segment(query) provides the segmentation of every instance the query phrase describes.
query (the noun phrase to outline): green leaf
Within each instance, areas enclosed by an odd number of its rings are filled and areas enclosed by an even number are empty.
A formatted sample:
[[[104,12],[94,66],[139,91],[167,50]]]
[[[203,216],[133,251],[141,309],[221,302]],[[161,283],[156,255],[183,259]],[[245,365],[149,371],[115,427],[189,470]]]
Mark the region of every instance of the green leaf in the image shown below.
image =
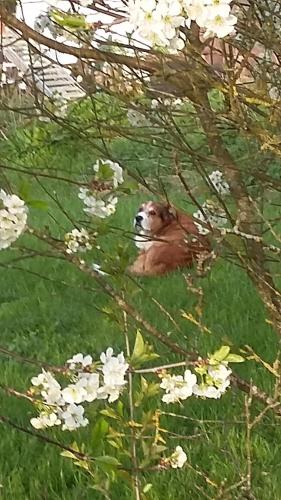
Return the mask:
[[[60,11],[52,11],[51,16],[51,17],[57,24],[61,26],[66,27],[73,29],[86,29],[87,27],[86,19],[84,15],[72,14],[74,15],[68,14],[66,14]]]
[[[77,456],[72,453],[69,451],[64,451],[59,454],[64,457],[73,459],[77,459]]]
[[[100,418],[96,423],[93,429],[92,436],[93,446],[97,451],[97,448],[99,448],[108,432],[109,428],[109,424],[108,423],[104,418]]]
[[[123,417],[123,408],[124,406],[121,400],[119,400],[117,404],[117,411],[120,416]]]
[[[140,357],[143,353],[144,352],[145,344],[142,336],[139,330],[138,329],[136,336],[136,338],[134,348],[132,355],[132,359]]]
[[[148,483],[144,486],[143,491],[144,495],[145,494],[149,492],[153,486],[152,483]]]
[[[97,178],[100,180],[104,181],[108,181],[112,179],[113,177],[113,171],[111,167],[107,164],[102,164],[104,165],[100,165],[99,170],[97,174]]]
[[[211,355],[210,360],[210,364],[213,365],[217,364],[224,360],[228,355],[230,351],[230,347],[228,346],[222,346],[221,348]]]
[[[138,182],[132,179],[126,179],[123,183],[123,184],[118,187],[118,191],[128,194],[132,194],[138,191],[139,190],[139,186]]]
[[[121,464],[116,458],[111,456],[105,455],[104,456],[96,457],[93,459],[97,462],[103,464],[110,465],[114,467],[120,466]]]
[[[140,365],[145,362],[150,361],[159,357],[159,355],[153,352],[153,347],[144,341],[142,336],[139,330],[138,329],[136,336],[136,338],[133,352],[131,358],[131,364],[136,367]]]
[[[97,491],[103,495],[106,499],[107,500],[111,500],[111,498],[108,493],[106,489],[105,490],[102,486],[95,484],[97,485],[90,485],[90,489],[91,488],[96,491]]]
[[[24,180],[21,184],[19,188],[19,194],[20,198],[26,201],[30,199],[30,190],[31,186],[30,183]]]
[[[78,460],[74,462],[75,465],[83,469],[88,471],[89,470],[89,466],[88,462],[82,460]]]
[[[109,408],[102,410],[99,412],[103,415],[111,418],[116,419],[118,420],[120,417],[113,409]]]
[[[107,440],[108,444],[109,444],[113,447],[117,449],[120,449],[120,446],[116,441],[112,440]]]
[[[74,450],[78,452],[80,451],[80,450],[76,441],[74,441],[71,446],[73,450]],[[83,449],[83,446],[82,447]]]
[[[154,383],[156,382],[148,383],[147,380],[143,377],[141,377],[141,388],[140,392],[136,392],[135,395],[135,407],[139,407],[142,402],[143,402],[144,398],[148,398],[155,397],[159,392],[160,383]]]
[[[159,392],[160,384],[158,383],[150,383],[147,388],[147,392],[146,393],[147,397],[152,397],[156,396]]]
[[[229,354],[225,359],[225,361],[234,363],[240,363],[245,361],[245,357],[244,359],[242,356],[235,354]]]
[[[42,200],[26,200],[26,202],[29,207],[38,209],[43,210],[48,210],[49,207],[47,202]]]

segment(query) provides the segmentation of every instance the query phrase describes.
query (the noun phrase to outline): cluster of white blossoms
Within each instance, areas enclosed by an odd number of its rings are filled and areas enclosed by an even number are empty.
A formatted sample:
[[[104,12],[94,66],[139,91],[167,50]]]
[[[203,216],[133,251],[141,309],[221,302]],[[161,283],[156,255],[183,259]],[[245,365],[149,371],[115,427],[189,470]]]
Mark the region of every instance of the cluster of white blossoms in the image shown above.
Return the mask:
[[[66,253],[71,254],[79,252],[85,252],[92,249],[92,246],[90,242],[90,237],[88,231],[83,228],[79,231],[79,230],[75,228],[70,232],[66,233],[64,239],[66,247],[67,245]]]
[[[98,159],[95,164],[94,163],[93,169],[97,174],[97,179],[103,180],[107,180],[112,181],[114,189],[115,188],[116,188],[124,182],[123,174],[123,170],[121,166],[116,162],[114,162],[108,159],[107,160],[99,159]],[[104,173],[101,171],[106,170],[107,172],[105,172],[106,178],[104,178]],[[109,178],[108,176],[108,169],[109,171]]]
[[[163,99],[159,98],[157,99],[152,99],[150,105],[151,109],[157,109],[162,106],[164,107],[168,107],[177,108],[183,105],[184,103],[183,99],[177,98],[165,98]]]
[[[23,200],[14,194],[8,194],[3,190],[1,188],[0,193],[0,250],[10,247],[13,242],[17,240],[24,231],[26,227],[27,217],[27,208]]]
[[[207,225],[201,225],[200,222],[194,221],[197,227],[200,234],[205,235],[210,232],[210,227],[208,228],[207,226],[211,226],[211,228],[221,228],[221,226],[225,226],[227,222],[227,217],[225,212],[223,208],[216,202],[207,200],[202,204],[202,209],[197,211],[193,213],[193,217]],[[230,186],[225,180],[221,171],[217,170],[211,173],[207,178],[208,185],[211,185],[220,196],[223,197],[230,194]]]
[[[34,418],[30,420],[32,426],[37,429],[42,429],[58,425],[62,425],[62,430],[67,430],[72,431],[80,427],[84,427],[88,424],[88,420],[84,415],[85,410],[83,404],[92,402],[97,399],[106,399],[110,403],[117,400],[124,387],[127,383],[125,376],[129,366],[124,357],[123,352],[114,357],[112,348],[108,348],[100,357],[101,364],[94,363],[90,355],[84,356],[80,352],[67,361],[70,378],[70,383],[63,388],[56,378],[49,372],[43,370],[38,376],[31,379],[32,387],[30,391],[35,398],[41,398],[40,407],[44,404],[44,410],[39,413],[38,417]]]
[[[197,382],[197,378],[195,374],[192,374],[190,370],[185,370],[184,376],[180,375],[172,375],[168,374],[163,377],[161,382],[160,387],[166,391],[161,400],[166,403],[174,403],[179,401],[184,400],[191,396],[193,392],[193,388]]]
[[[223,362],[216,365],[210,365],[207,359],[206,363],[197,369],[201,378],[200,382],[198,381],[197,376],[189,370],[185,370],[184,375],[172,375],[168,374],[160,375],[162,380],[161,381],[160,388],[164,389],[165,393],[162,397],[162,401],[166,403],[175,403],[184,400],[193,395],[204,398],[210,398],[219,399],[229,386],[230,384],[230,376],[232,372],[228,367],[228,362]]]
[[[170,109],[175,110],[179,109],[184,103],[183,99],[172,97],[168,97],[164,98],[155,98],[150,101],[150,110],[157,112],[164,110]],[[137,128],[153,126],[151,122],[147,117],[142,110],[133,109],[129,109],[127,113],[127,117],[129,122],[132,126]]]
[[[234,26],[237,22],[237,17],[231,14],[230,0],[129,0],[128,7],[129,21],[137,34],[143,38],[153,46],[161,47],[173,50],[180,50],[185,46],[185,41],[180,30],[181,27],[190,28],[191,22],[195,21],[199,27],[205,29],[205,37],[214,36],[222,38],[230,34],[234,31]]]
[[[92,182],[92,188],[80,188],[79,197],[83,202],[86,207],[84,208],[84,212],[91,216],[95,216],[101,218],[105,218],[115,213],[118,200],[117,196],[114,196],[111,191],[118,188],[124,181],[122,168],[119,164],[108,159],[109,160],[98,159],[93,168],[96,176]]]
[[[116,206],[118,202],[118,198],[112,195],[108,196],[106,200],[102,199],[97,199],[95,195],[91,193],[90,189],[81,188],[78,196],[83,202],[87,206],[84,208],[84,212],[91,216],[95,216],[101,218],[105,218],[115,213],[116,209]]]
[[[105,353],[101,354],[100,358],[103,365],[102,369],[104,385],[99,389],[99,397],[102,399],[108,399],[109,402],[113,402],[117,400],[124,386],[127,382],[125,379],[125,375],[129,366],[126,362],[123,353],[119,353],[117,357],[113,356],[113,348],[108,348]]]
[[[215,171],[214,171],[208,176],[208,180],[211,185],[212,185],[219,195],[224,196],[229,195],[230,193],[230,187],[228,183],[224,180],[222,172],[218,170]]]
[[[227,219],[225,211],[219,206],[213,202],[208,200],[202,204],[202,209],[197,211],[193,213],[193,217],[198,220],[202,222],[212,228],[218,228],[225,225],[227,223]],[[205,235],[209,233],[210,229],[204,225],[201,225],[200,222],[194,221],[194,222],[197,227],[200,234]]]
[[[228,368],[228,364],[225,362],[218,365],[213,366],[209,365],[206,372],[202,374],[202,380],[200,384],[196,384],[193,388],[193,394],[199,397],[218,399],[224,394],[226,390],[230,385],[230,377],[232,373],[231,369]]]
[[[177,445],[174,453],[173,453],[169,459],[170,464],[172,468],[182,468],[185,463],[187,460],[187,456],[185,452],[183,451],[182,447],[178,445],[178,447]]]

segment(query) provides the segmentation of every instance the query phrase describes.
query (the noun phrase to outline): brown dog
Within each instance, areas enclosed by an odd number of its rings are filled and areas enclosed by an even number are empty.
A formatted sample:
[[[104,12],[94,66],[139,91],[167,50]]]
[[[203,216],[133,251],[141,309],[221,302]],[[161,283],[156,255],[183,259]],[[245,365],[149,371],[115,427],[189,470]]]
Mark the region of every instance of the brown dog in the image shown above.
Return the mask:
[[[206,252],[210,250],[210,246],[207,238],[199,234],[198,230],[191,216],[178,212],[168,205],[166,205],[150,201],[141,206],[138,213],[135,218],[135,227],[139,234],[135,239],[136,245],[140,248],[140,252],[134,263],[130,266],[128,270],[130,274],[142,276],[153,276],[162,275],[183,267],[191,267],[194,262],[202,252]]]

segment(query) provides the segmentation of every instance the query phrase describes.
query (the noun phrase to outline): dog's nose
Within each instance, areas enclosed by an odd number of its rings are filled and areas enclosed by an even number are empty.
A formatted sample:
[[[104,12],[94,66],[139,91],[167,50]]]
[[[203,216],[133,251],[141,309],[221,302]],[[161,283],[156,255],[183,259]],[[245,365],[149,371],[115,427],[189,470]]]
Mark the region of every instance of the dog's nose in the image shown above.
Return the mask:
[[[135,220],[137,223],[141,223],[142,219],[143,221],[143,216],[139,215],[138,214],[135,218]]]

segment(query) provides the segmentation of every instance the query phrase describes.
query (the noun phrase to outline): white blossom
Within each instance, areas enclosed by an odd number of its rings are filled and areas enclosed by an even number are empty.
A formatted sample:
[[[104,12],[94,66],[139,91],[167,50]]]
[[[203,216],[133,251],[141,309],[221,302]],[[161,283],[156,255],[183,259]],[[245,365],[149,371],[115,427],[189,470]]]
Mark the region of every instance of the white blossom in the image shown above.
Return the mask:
[[[79,404],[84,401],[87,393],[83,386],[82,386],[77,383],[78,384],[71,384],[62,390],[62,396],[65,402],[71,404]]]
[[[62,412],[60,417],[63,421],[62,430],[67,430],[72,431],[80,427],[85,427],[89,422],[87,418],[84,418],[84,410],[83,406],[74,404],[70,404],[66,407],[65,411]]]
[[[110,346],[106,351],[101,354],[100,359],[103,364],[101,369],[103,376],[104,385],[98,389],[99,398],[104,399],[108,397],[108,401],[111,402],[115,401],[118,397],[124,386],[127,382],[125,379],[125,375],[129,366],[124,357],[123,353],[121,353],[116,356],[113,355],[113,350]]]
[[[53,407],[41,412],[37,418],[31,419],[31,423],[35,428],[40,429],[62,424],[62,429],[71,431],[88,424],[88,419],[84,417],[84,409],[83,404],[92,402],[97,399],[107,399],[109,403],[113,402],[118,399],[124,387],[127,383],[125,376],[129,366],[124,357],[122,352],[115,356],[112,348],[110,347],[100,355],[101,366],[96,367],[97,372],[91,372],[95,367],[92,356],[79,353],[75,354],[66,362],[71,372],[71,383],[62,388],[60,384],[50,372],[42,369],[42,373],[30,380],[33,386],[33,393],[41,395],[43,404]]]
[[[180,27],[183,26],[190,29],[191,21],[195,21],[199,27],[204,28],[207,36],[213,36],[224,37],[233,32],[233,28],[237,21],[237,18],[231,14],[230,0],[150,0],[149,2],[138,0],[129,0],[128,5],[129,22],[137,33],[153,46],[161,47],[173,51],[184,49],[185,42],[181,37]]]
[[[98,174],[103,166],[109,167],[109,168],[112,172],[112,177],[111,179],[113,183],[113,187],[116,188],[121,184],[124,182],[123,174],[123,170],[121,166],[116,162],[114,162],[108,159],[107,160],[99,159],[98,159],[94,165],[93,167],[94,171]]]
[[[106,350],[106,352],[101,354],[100,359],[103,364],[102,371],[104,376],[104,380],[105,384],[114,385],[123,385],[127,382],[123,380],[129,366],[124,357],[123,352],[117,355],[118,356],[113,356],[113,350],[111,347]]]
[[[99,380],[99,374],[95,373],[81,373],[79,379],[76,384],[78,387],[82,387],[85,391],[84,397],[84,401],[91,402],[98,398]]]
[[[232,0],[205,0],[204,3],[207,8],[204,9],[206,13],[206,15],[205,13],[207,19],[213,19],[218,15],[223,17],[226,18],[229,16],[230,12],[230,4]]]
[[[208,368],[208,374],[212,379],[214,384],[218,389],[221,393],[224,393],[227,388],[230,384],[230,376],[232,372],[232,370],[228,368],[226,364],[221,363],[221,364],[213,366],[210,365]]]
[[[55,412],[49,413],[44,411],[42,412],[41,412],[37,418],[32,418],[30,421],[31,425],[36,429],[43,429],[47,427],[51,427],[56,425],[60,425],[61,421],[58,417],[58,416]]]
[[[205,3],[201,0],[188,0],[186,1],[184,0],[185,9],[187,14],[190,19],[190,20],[195,21],[202,16],[203,13],[206,7]]]
[[[98,389],[98,398],[101,399],[108,399],[108,402],[111,403],[115,401],[119,398],[121,391],[122,388],[120,386],[110,385],[104,385]]]
[[[90,203],[89,202],[88,198],[92,197],[91,196],[90,191],[88,188],[83,188],[81,187],[79,191],[78,197],[86,204]]]
[[[64,399],[63,399],[60,385],[58,383],[58,386],[50,386],[47,388],[41,391],[41,396],[43,397],[44,401],[47,405],[55,405],[62,406],[64,403]]]
[[[204,26],[206,29],[205,37],[209,37],[216,36],[219,38],[223,38],[230,34],[234,31],[234,26],[237,22],[237,17],[233,15],[229,15],[228,17],[224,17],[220,15],[218,15],[212,19],[205,20]]]
[[[199,397],[217,399],[221,397],[221,393],[220,392],[216,387],[205,384],[201,383],[203,384],[195,385],[193,389],[193,394]]]
[[[224,226],[227,222],[226,214],[224,210],[219,206],[212,202],[208,200],[202,204],[202,210],[199,210],[193,213],[194,218],[203,222],[209,225],[213,228]],[[194,222],[197,227],[200,234],[205,235],[210,232],[208,228],[202,225],[199,222],[195,221]]]
[[[221,395],[225,393],[226,389],[230,386],[230,376],[232,372],[231,369],[228,368],[227,363],[221,363],[217,365],[208,365],[207,372],[205,376],[204,382],[194,387],[193,390],[194,395],[201,397],[207,398],[220,399]]]
[[[93,181],[91,189],[87,188],[80,188],[78,196],[83,202],[86,207],[84,208],[84,212],[92,216],[95,216],[101,218],[105,218],[115,213],[118,199],[112,192],[112,189],[117,189],[124,181],[122,167],[116,162],[109,160],[98,159],[93,167],[95,174],[95,178]]]
[[[79,367],[84,368],[90,366],[93,362],[92,356],[88,355],[84,356],[82,353],[78,353],[78,354],[71,356],[73,357],[67,360],[67,364],[71,365],[69,367],[70,371],[71,370],[77,369],[77,365],[79,365]]]
[[[182,468],[185,463],[187,460],[187,456],[185,452],[183,450],[181,446],[177,446],[174,453],[171,456],[169,460],[172,468]]]
[[[10,247],[13,242],[17,240],[24,231],[26,227],[27,217],[27,208],[25,205],[24,201],[14,194],[10,195],[1,189],[0,192],[0,250]]]
[[[115,213],[116,209],[116,206],[118,202],[118,198],[111,195],[105,200],[97,198],[94,194],[91,194],[90,189],[80,188],[79,198],[82,199],[87,208],[84,208],[84,212],[92,216],[95,216],[101,218],[105,218]]]
[[[156,109],[160,107],[162,104],[162,106],[176,108],[182,106],[184,102],[183,101],[182,99],[178,98],[166,98],[162,99],[158,98],[159,99],[152,99],[150,105],[151,109]]]
[[[208,177],[208,179],[212,185],[219,194],[223,196],[231,194],[230,193],[230,188],[228,183],[223,179],[223,175],[221,171],[217,170],[211,173]]]
[[[160,386],[163,389],[165,389],[165,393],[162,398],[162,401],[166,403],[174,403],[179,401],[184,400],[191,396],[193,392],[193,388],[196,384],[197,378],[195,374],[192,374],[190,370],[185,370],[184,377],[181,375],[170,375],[168,374],[163,377]]]
[[[66,251],[69,255],[70,254],[78,252],[85,252],[92,249],[92,246],[90,242],[90,237],[88,231],[83,228],[79,231],[79,230],[75,228],[70,232],[66,233],[64,239],[67,247]]]
[[[42,369],[42,373],[40,373],[37,377],[33,377],[31,380],[32,385],[33,385],[40,388],[40,389],[44,388],[43,389],[47,390],[51,388],[60,388],[60,384],[58,382],[51,373]]]

